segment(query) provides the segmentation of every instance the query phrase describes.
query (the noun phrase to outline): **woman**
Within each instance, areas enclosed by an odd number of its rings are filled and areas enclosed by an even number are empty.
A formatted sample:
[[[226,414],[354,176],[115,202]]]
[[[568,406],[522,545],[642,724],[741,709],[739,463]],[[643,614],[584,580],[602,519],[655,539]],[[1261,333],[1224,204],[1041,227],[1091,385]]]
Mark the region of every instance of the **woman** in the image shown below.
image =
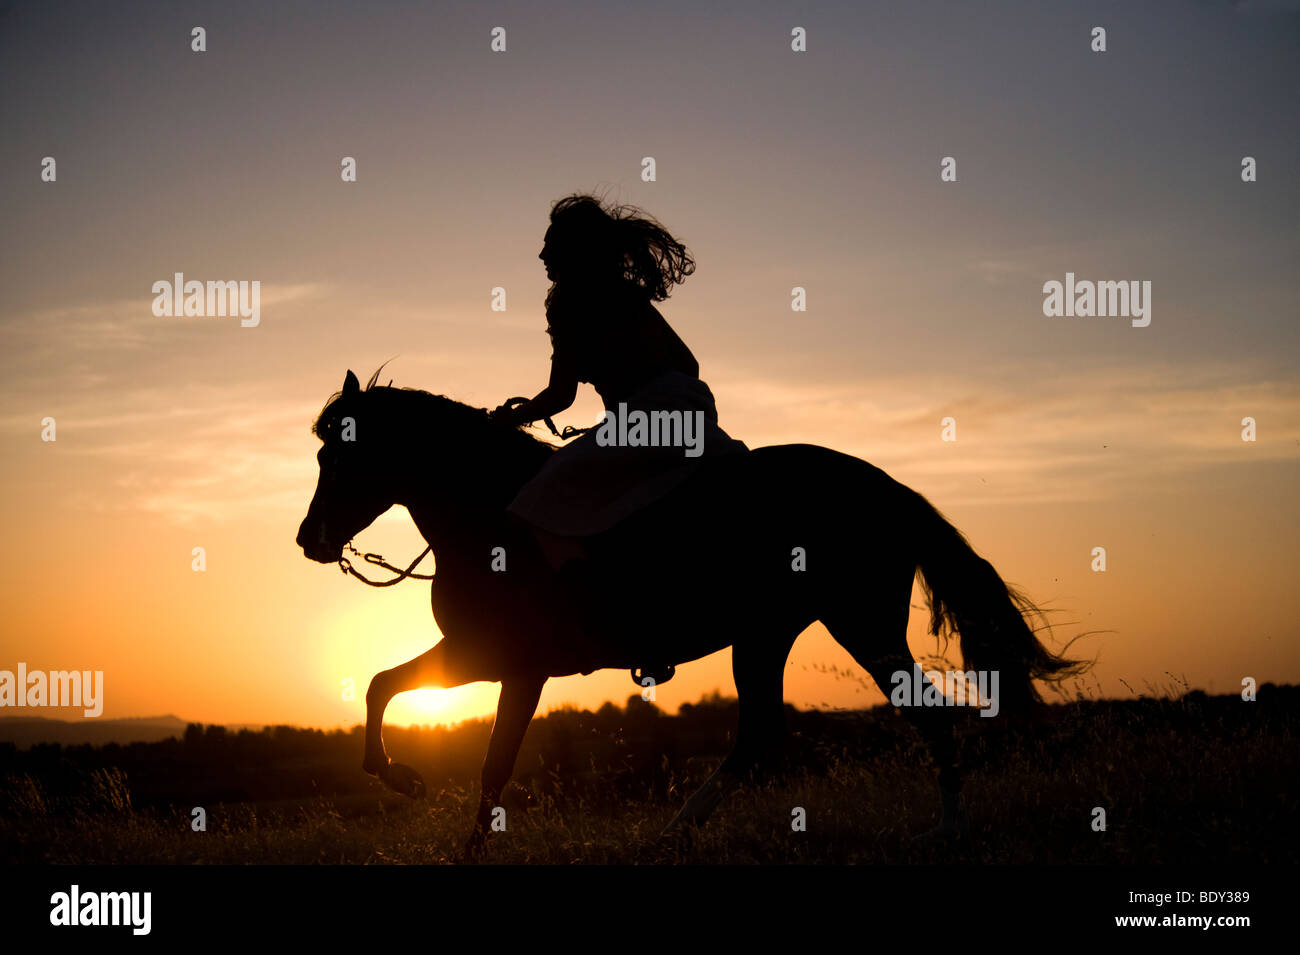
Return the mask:
[[[651,303],[666,300],[672,287],[694,271],[695,263],[686,248],[656,221],[629,206],[607,209],[592,195],[573,195],[554,203],[540,256],[553,283],[546,297],[547,330],[553,345],[549,383],[534,398],[511,408],[508,403],[492,411],[493,416],[512,425],[528,424],[560,413],[572,405],[579,382],[593,384],[605,404],[606,414],[672,412],[702,425],[698,450],[675,444],[629,447],[608,441],[615,428],[594,429],[556,452],[536,477],[522,488],[508,510],[532,526],[553,568],[583,554],[582,539],[610,529],[624,518],[663,497],[689,477],[704,457],[748,450],[719,429],[713,395],[699,376],[698,361]]]

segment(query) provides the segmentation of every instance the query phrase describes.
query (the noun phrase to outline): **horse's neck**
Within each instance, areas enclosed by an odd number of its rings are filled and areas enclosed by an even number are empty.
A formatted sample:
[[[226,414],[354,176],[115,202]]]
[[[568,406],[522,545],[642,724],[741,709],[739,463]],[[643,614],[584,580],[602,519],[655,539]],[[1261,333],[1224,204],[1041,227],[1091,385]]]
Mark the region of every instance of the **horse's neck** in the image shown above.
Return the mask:
[[[475,521],[472,514],[456,510],[456,505],[449,502],[439,505],[430,500],[418,503],[413,502],[406,505],[417,528],[432,550],[440,572],[447,569],[468,565],[477,557],[485,566],[490,557],[490,539],[494,536],[492,531],[502,529],[505,506],[501,507],[501,513],[494,515],[482,514],[482,521]]]
[[[417,527],[430,546],[439,565],[446,568],[466,560],[487,566],[492,546],[504,546],[516,536],[517,530],[507,517],[506,508],[522,485],[533,476],[537,468],[532,461],[484,462],[450,455],[434,462],[429,455],[415,454],[407,465],[403,491],[396,502],[406,507]]]

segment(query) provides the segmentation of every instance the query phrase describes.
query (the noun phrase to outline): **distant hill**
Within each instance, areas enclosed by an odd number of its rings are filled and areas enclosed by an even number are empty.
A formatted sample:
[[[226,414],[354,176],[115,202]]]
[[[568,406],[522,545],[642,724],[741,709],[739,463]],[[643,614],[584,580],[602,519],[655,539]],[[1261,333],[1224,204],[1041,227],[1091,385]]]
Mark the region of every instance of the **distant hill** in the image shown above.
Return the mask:
[[[119,719],[88,719],[69,721],[37,717],[0,717],[0,743],[11,742],[23,749],[38,743],[59,743],[65,745],[147,742],[157,742],[171,737],[182,738],[188,722],[173,715]]]

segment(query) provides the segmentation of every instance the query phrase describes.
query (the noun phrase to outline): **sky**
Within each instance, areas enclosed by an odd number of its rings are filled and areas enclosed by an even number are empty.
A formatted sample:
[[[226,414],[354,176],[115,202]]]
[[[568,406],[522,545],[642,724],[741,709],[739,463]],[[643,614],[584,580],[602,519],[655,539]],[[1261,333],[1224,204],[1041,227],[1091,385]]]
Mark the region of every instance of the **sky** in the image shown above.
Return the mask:
[[[105,718],[167,714],[204,722],[348,725],[364,719],[363,690],[371,675],[421,653],[439,640],[423,583],[373,591],[305,558],[293,540],[316,483],[312,419],[351,368],[364,379],[386,360],[385,378],[485,407],[540,389],[549,370],[540,246],[553,200],[587,190],[644,208],[690,246],[699,268],[660,309],[698,357],[727,431],[752,446],[809,441],[863,457],[927,496],[1008,579],[1055,612],[1058,636],[1098,663],[1073,692],[1112,696],[1297,681],[1300,395],[1297,379],[1300,21],[1296,3],[939,4],[773,3],[367,3],[9,3],[0,12],[0,213],[6,237],[0,265],[0,505],[5,531],[0,669],[103,669]],[[786,700],[800,706],[857,707],[884,699],[818,624],[799,638],[786,673]],[[261,320],[154,316],[152,284],[179,272],[195,279],[260,281]],[[1076,278],[1151,282],[1151,321],[1044,315],[1044,284]],[[398,697],[389,722],[447,722],[491,713],[497,687],[479,684]],[[733,687],[728,650],[683,667],[656,695],[665,710]],[[636,689],[624,671],[550,681],[542,708],[621,702]],[[424,546],[400,507],[366,530],[357,545],[403,563]],[[601,406],[587,387],[559,423],[592,424]],[[908,629],[917,655],[935,651],[918,611]],[[342,157],[356,158],[356,182],[341,180]],[[806,289],[807,311],[791,311],[793,287]],[[1254,157],[1257,181],[1242,182],[1242,157]],[[806,29],[806,53],[790,49],[793,28]],[[506,51],[492,52],[492,28],[505,28]],[[193,27],[206,29],[206,51],[191,50]],[[191,570],[193,547],[205,548],[206,571]],[[1107,570],[1093,571],[1093,548],[1106,547]],[[957,441],[941,440],[945,417],[956,419]],[[941,181],[943,158],[955,159],[956,181]],[[491,310],[495,287],[507,290],[506,311]],[[73,718],[80,710],[3,713]],[[1091,50],[1096,26],[1106,29],[1106,51]]]

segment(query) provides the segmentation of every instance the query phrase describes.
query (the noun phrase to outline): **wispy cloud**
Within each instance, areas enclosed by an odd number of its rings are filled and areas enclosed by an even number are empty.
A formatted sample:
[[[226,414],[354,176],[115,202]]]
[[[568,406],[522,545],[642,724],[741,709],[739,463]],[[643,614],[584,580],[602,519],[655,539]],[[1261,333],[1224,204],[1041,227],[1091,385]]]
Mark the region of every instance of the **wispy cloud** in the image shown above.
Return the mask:
[[[140,296],[108,302],[69,304],[5,316],[0,326],[0,345],[9,359],[1,367],[10,368],[20,363],[24,365],[48,352],[58,353],[60,368],[78,360],[77,352],[133,351],[167,342],[172,332],[186,325],[187,319],[160,318],[152,314],[153,293],[144,288]],[[323,296],[330,290],[325,283],[263,283],[260,290],[260,306],[264,314],[269,310],[282,309],[287,317],[296,314],[297,308],[289,308]],[[209,319],[188,319],[192,322]]]
[[[1300,383],[1258,378],[1255,368],[1207,360],[1174,365],[1118,364],[1084,372],[1053,362],[1008,367],[1004,375],[922,371],[888,377],[791,379],[713,361],[710,377],[725,428],[751,445],[814,442],[862,457],[947,503],[1110,500],[1130,492],[1134,484],[1151,484],[1226,464],[1286,460],[1300,457]],[[159,359],[144,348],[124,365],[64,360],[7,403],[0,421],[16,471],[22,472],[24,455],[40,453],[36,430],[45,404],[57,403],[60,451],[81,459],[101,483],[115,487],[112,508],[163,515],[177,523],[235,519],[252,512],[300,509],[315,477],[307,428],[326,396],[315,374],[303,369],[266,376],[247,364],[233,378],[216,359],[204,366],[206,378],[162,384],[157,376],[123,388],[123,371]],[[466,400],[484,401],[491,380],[459,374],[476,357],[474,342],[438,342],[436,349],[406,353],[394,376],[404,383],[445,381]],[[155,318],[122,317],[126,306],[120,302],[100,307],[77,306],[29,317],[32,324],[50,320],[86,332],[86,341],[126,339],[132,349],[156,333]],[[36,377],[40,335],[7,327],[5,334],[33,336],[21,358],[12,352],[5,363]],[[318,283],[286,289],[282,302],[308,303],[325,288]],[[68,506],[106,508],[102,498],[75,490]],[[1240,420],[1249,415],[1258,421],[1259,441],[1242,442]],[[941,441],[941,419],[956,419],[957,441]],[[993,277],[1015,270],[1002,262],[981,265]],[[356,315],[380,317],[382,304],[372,302]],[[94,384],[105,375],[116,375],[110,389]],[[494,373],[515,362],[502,356]]]
[[[1034,369],[1018,367],[1000,388],[980,387],[955,376],[914,375],[861,382],[790,382],[716,375],[712,387],[722,396],[723,427],[752,445],[811,441],[863,456],[905,481],[920,480],[950,501],[1074,501],[1108,499],[1130,492],[1135,483],[1152,482],[1211,466],[1300,459],[1300,383],[1251,379],[1248,369],[1220,364],[1197,366],[1118,366],[1103,372],[1075,373],[1049,365]],[[1258,423],[1258,441],[1250,443],[1241,440],[1241,419],[1250,416]],[[955,418],[957,441],[941,440],[941,420]],[[956,396],[938,402],[934,395]]]

